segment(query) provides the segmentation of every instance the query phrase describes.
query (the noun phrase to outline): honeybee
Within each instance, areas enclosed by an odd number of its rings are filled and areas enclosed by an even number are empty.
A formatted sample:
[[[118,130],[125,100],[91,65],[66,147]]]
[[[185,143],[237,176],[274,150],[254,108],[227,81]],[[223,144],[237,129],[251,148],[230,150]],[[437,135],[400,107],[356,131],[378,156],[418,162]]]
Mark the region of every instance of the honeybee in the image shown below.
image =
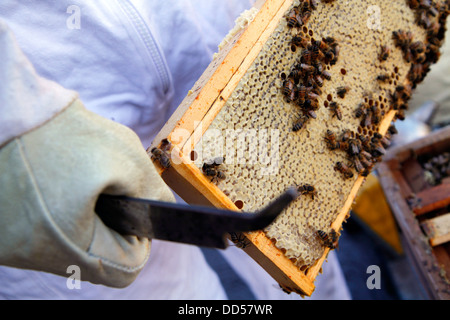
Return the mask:
[[[421,63],[425,62],[426,58],[426,51],[427,47],[424,43],[420,41],[412,42],[408,49],[411,55],[412,60],[417,63]]]
[[[408,0],[408,4],[411,9],[418,9],[420,4],[419,5],[419,0]]]
[[[437,22],[433,22],[429,27],[427,30],[427,36],[430,38],[436,37],[438,34],[441,27],[441,25]]]
[[[370,141],[369,138],[364,135],[359,134],[357,137],[358,139],[361,143],[364,150],[369,150],[370,148],[370,144],[369,146]]]
[[[341,162],[337,162],[334,168],[335,171],[338,171],[342,173],[346,179],[354,178],[353,177],[354,175],[350,168],[345,164]]]
[[[382,145],[380,141],[377,141],[375,140],[370,143],[371,147],[371,151],[372,155],[375,155],[375,157],[384,155],[386,154],[386,150],[385,149]]]
[[[411,98],[412,90],[411,86],[409,85],[400,85],[396,87],[394,95],[396,95],[396,100],[401,99],[405,101],[409,100]]]
[[[382,75],[378,75],[376,79],[377,80],[385,83],[385,82],[389,81],[391,77],[389,76],[391,75],[385,74],[380,74]]]
[[[251,244],[242,233],[240,233],[230,232],[230,239],[235,245],[237,247],[241,249],[243,249],[247,247]]]
[[[293,88],[295,89],[291,91],[290,95],[286,97],[286,101],[289,102],[295,101],[296,100],[298,96],[298,92],[296,88]]]
[[[337,141],[334,148],[339,149],[343,151],[348,151],[350,146],[348,142],[349,141]]]
[[[292,28],[298,25],[298,19],[299,13],[300,13],[298,8],[296,7],[290,11],[288,16],[287,19],[288,20],[287,25]]]
[[[299,35],[297,35],[293,37],[291,42],[292,42],[293,45],[298,46],[302,48],[306,48],[308,44],[308,39]]]
[[[319,87],[323,87],[324,83],[323,78],[321,76],[317,75],[316,76],[314,79],[315,85],[316,83]]]
[[[309,118],[317,119],[317,115],[313,109],[308,109],[306,110],[305,111],[305,115]]]
[[[333,150],[336,149],[337,140],[336,139],[334,132],[328,129],[325,136],[325,140],[329,148]]]
[[[316,69],[316,73],[317,75],[321,75],[324,70],[324,66],[322,62],[318,61],[316,61],[316,63],[314,65]]]
[[[226,175],[221,171],[217,169],[210,167],[206,167],[203,171],[206,176],[211,177],[211,182],[220,180],[226,179]]]
[[[391,124],[388,129],[388,132],[391,136],[397,134],[398,132],[394,124]]]
[[[323,93],[321,89],[318,85],[314,83],[313,85],[312,83],[313,91],[313,92],[319,95],[323,95],[321,94]]]
[[[425,64],[433,63],[437,62],[440,58],[441,54],[439,45],[431,44],[433,43],[428,43],[427,46],[427,63]]]
[[[160,165],[164,168],[170,168],[171,166],[171,162],[169,157],[167,153],[164,151],[156,147],[151,150],[152,155],[152,159],[154,159],[158,161]]]
[[[165,151],[167,151],[171,146],[171,142],[166,138],[162,140],[161,141],[160,148]]]
[[[360,162],[366,169],[372,167],[373,163],[371,162],[372,156],[371,154],[365,151],[362,151],[358,156],[358,158]]]
[[[313,92],[310,92],[308,95],[308,99],[311,101],[310,106],[312,108],[316,110],[318,109],[318,105],[312,102],[317,102],[319,98],[319,95]]]
[[[220,170],[219,171],[219,166],[220,166],[224,163],[225,159],[224,157],[217,157],[211,160],[203,162],[202,170],[205,175],[209,177],[212,177],[210,182],[226,179],[226,175]]]
[[[360,118],[366,114],[368,109],[368,106],[364,103],[360,103],[355,112],[355,116],[356,118]]]
[[[294,124],[292,130],[293,132],[297,132],[301,130],[304,126],[306,123],[307,119],[308,118],[302,115],[294,122]]]
[[[344,98],[346,94],[350,91],[350,87],[348,86],[342,86],[337,88],[337,94],[340,98]]]
[[[330,109],[333,113],[333,117],[335,116],[339,119],[337,120],[342,120],[342,113],[340,108],[338,104],[334,101],[330,103]]]
[[[314,59],[313,58],[313,54],[311,50],[307,48],[302,52],[301,61],[303,63],[308,64],[316,60]]]
[[[311,195],[311,196],[314,201],[314,197],[317,196],[317,191],[314,186],[307,184],[299,186],[298,185],[297,189],[300,194],[304,195],[306,194]]]
[[[340,51],[340,50],[339,46],[336,45],[333,49],[328,52],[332,55],[327,57],[329,60],[330,65],[335,65],[337,63]]]
[[[427,57],[426,52],[422,52],[414,54],[414,59],[415,63],[424,63],[426,61]]]
[[[431,4],[430,0],[408,0],[408,4],[411,9],[418,9],[420,8],[427,9],[431,8]]]
[[[326,63],[331,63],[329,64],[333,65],[332,61],[337,61],[338,47],[333,47],[329,46],[329,48],[325,50],[322,50],[325,60]]]
[[[331,46],[333,46],[337,45],[337,44],[336,40],[332,37],[327,37],[324,39],[324,43],[325,42]]]
[[[372,115],[372,123],[377,124],[379,124],[381,120],[381,112],[379,108],[374,105],[371,109]]]
[[[404,50],[407,50],[412,41],[413,37],[411,32],[409,31],[398,30],[393,32],[393,38],[396,45],[397,46]]]
[[[314,42],[314,46],[318,48],[324,53],[329,50],[330,50],[331,47],[330,47],[329,43],[326,42],[325,39],[321,39],[323,40],[317,40]]]
[[[322,245],[331,249],[336,249],[338,246],[338,240],[339,236],[335,230],[334,229],[330,229],[332,230],[328,233],[322,230],[318,230],[317,233],[321,241]]]
[[[306,0],[304,3],[304,5],[314,10],[317,9],[318,4],[316,0]]]
[[[377,132],[375,133],[374,134],[374,141],[379,141],[383,146],[385,148],[389,147],[391,143],[389,139],[385,136],[381,135],[381,134]]]
[[[289,78],[290,78],[295,82],[293,83],[297,84],[303,75],[301,71],[301,70],[294,68],[290,73],[288,77]]]
[[[353,134],[351,130],[344,130],[342,134],[340,139],[342,140],[340,141],[347,141],[353,137]]]
[[[366,127],[370,127],[368,126],[372,125],[373,121],[373,117],[371,116],[373,116],[372,111],[371,113],[370,111],[366,113],[363,120],[362,125]]]
[[[426,45],[421,41],[416,41],[412,43],[411,44],[409,48],[413,54],[417,54],[424,53],[426,50]]]
[[[378,57],[380,61],[386,61],[388,59],[391,50],[386,46],[382,45],[381,48],[381,50]]]
[[[303,85],[301,85],[298,87],[297,94],[298,103],[301,104],[305,103],[307,96],[311,90],[312,89]]]
[[[423,10],[419,12],[416,17],[416,21],[418,25],[424,27],[422,28],[428,29],[431,25],[431,20],[429,19],[427,11]]]
[[[322,76],[327,80],[331,80],[331,74],[327,71],[321,71],[320,74]]]
[[[302,63],[298,65],[298,69],[302,70],[307,73],[314,73],[316,69],[314,68],[316,67],[303,63]]]
[[[421,7],[426,9],[430,9],[432,6],[431,0],[420,0],[419,2]]]
[[[284,81],[283,86],[283,94],[288,97],[290,97],[292,93],[295,89],[295,82],[293,78],[291,77],[289,77]]]
[[[362,173],[366,169],[364,165],[362,164],[361,160],[357,157],[353,157],[352,162],[353,162],[353,166],[358,173]]]
[[[324,52],[321,50],[320,49],[316,44],[313,44],[309,47],[312,53],[313,62],[314,61],[321,61],[326,57]]]
[[[427,12],[432,16],[435,17],[439,15],[439,11],[438,8],[431,6],[430,5],[430,9],[429,7]]]
[[[301,19],[301,24],[299,25],[304,25],[308,22],[310,18],[312,13],[310,9],[308,8],[304,8],[306,9],[302,12]]]
[[[429,70],[429,66],[427,64],[427,66],[423,64],[412,64],[410,70],[408,74],[408,80],[412,81],[411,82],[416,84],[421,82],[422,81]]]
[[[354,155],[358,155],[361,151],[362,146],[361,143],[358,139],[349,139],[348,142],[348,150],[349,154],[353,156]]]

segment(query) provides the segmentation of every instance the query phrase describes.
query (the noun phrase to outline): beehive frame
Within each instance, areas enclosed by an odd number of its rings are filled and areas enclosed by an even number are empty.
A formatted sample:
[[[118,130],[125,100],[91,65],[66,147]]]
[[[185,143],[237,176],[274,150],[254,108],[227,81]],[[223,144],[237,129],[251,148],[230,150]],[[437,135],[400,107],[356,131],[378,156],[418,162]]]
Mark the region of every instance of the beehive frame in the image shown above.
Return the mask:
[[[235,34],[232,38],[220,51],[155,139],[149,150],[160,146],[163,139],[168,139],[171,143],[170,153],[173,165],[169,168],[159,168],[161,176],[172,189],[188,203],[209,206],[237,211],[241,209],[209,178],[204,175],[195,160],[195,148],[236,88],[280,23],[286,20],[286,14],[298,0],[259,0],[255,5],[257,13],[251,23]],[[310,296],[315,290],[314,282],[329,252],[329,248],[325,248],[322,255],[314,264],[306,269],[301,269],[286,256],[263,231],[245,233],[246,238],[252,245],[246,246],[242,249],[264,268],[280,285],[284,290]],[[330,227],[335,230],[340,230],[350,210],[357,193],[365,178],[361,175],[355,179],[347,196]],[[381,134],[385,134],[396,115],[396,110],[388,109],[377,129]]]

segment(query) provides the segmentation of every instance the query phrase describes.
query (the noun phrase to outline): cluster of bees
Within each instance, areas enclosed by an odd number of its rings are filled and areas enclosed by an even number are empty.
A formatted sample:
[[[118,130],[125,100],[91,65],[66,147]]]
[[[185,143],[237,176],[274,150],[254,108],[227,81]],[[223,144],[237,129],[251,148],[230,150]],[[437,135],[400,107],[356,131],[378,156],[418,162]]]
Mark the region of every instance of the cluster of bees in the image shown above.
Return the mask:
[[[441,183],[443,179],[450,176],[450,152],[445,152],[433,157],[427,161],[422,164],[425,171],[424,172],[426,180],[432,185],[437,185]]]
[[[222,180],[226,179],[226,176],[222,168],[221,168],[225,161],[225,157],[216,157],[216,158],[208,160],[203,163],[202,170],[204,174],[208,177],[211,177],[211,182]]]
[[[410,83],[408,87],[402,86],[397,87],[395,91],[391,93],[392,106],[394,110],[397,110],[397,119],[404,120],[406,111],[408,107],[407,102],[409,100],[411,92],[418,84],[422,82],[429,71],[432,64],[438,61],[440,57],[440,48],[444,39],[446,28],[446,20],[450,10],[450,1],[446,0],[441,2],[437,1],[433,2],[429,0],[407,0],[409,7],[415,11],[417,24],[426,30],[426,38],[424,42],[420,41],[414,41],[413,34],[409,31],[400,30],[393,32],[393,39],[396,47],[402,50],[404,60],[412,64],[407,77]]]
[[[355,117],[362,120],[361,121],[360,126],[363,127],[368,127],[374,125],[378,125],[381,121],[382,116],[382,112],[379,107],[375,104],[370,104],[365,102],[361,102],[358,106],[355,112]]]
[[[391,108],[397,111],[395,119],[404,120],[413,89],[424,79],[432,64],[438,60],[440,56],[439,50],[445,34],[445,22],[450,9],[450,1],[439,3],[434,3],[429,0],[407,0],[411,9],[416,10],[416,22],[428,32],[425,42],[415,41],[413,35],[410,31],[398,30],[393,32],[392,36],[395,46],[400,49],[406,62],[412,63],[408,75],[408,83],[396,86],[395,90],[390,92]],[[328,130],[325,137],[328,147],[333,150],[342,150],[347,152],[350,163],[336,162],[335,170],[341,172],[346,179],[354,176],[353,169],[359,174],[366,176],[372,170],[375,163],[380,161],[390,143],[391,136],[397,132],[392,124],[385,136],[375,132],[371,137],[359,134],[344,132],[338,141],[333,132]],[[380,122],[384,113],[377,105],[363,102],[355,109],[355,117],[361,119],[360,127],[372,127],[376,129]],[[378,58],[381,63],[388,60],[391,50],[388,46],[381,46]],[[390,80],[390,75],[382,74],[377,76],[376,80],[383,82]]]
[[[327,145],[330,150],[341,150],[346,152],[350,165],[343,162],[337,162],[334,169],[342,173],[345,179],[353,178],[354,175],[353,170],[363,176],[367,176],[371,171],[376,163],[381,161],[381,157],[386,153],[386,149],[390,146],[392,135],[397,133],[395,126],[391,125],[384,136],[376,132],[370,137],[362,134],[357,134],[349,130],[344,131],[341,137],[337,138],[334,132],[327,130],[325,137]]]
[[[299,131],[304,127],[308,120],[317,118],[316,112],[319,107],[319,97],[322,93],[321,87],[323,87],[325,80],[331,80],[331,75],[326,69],[326,64],[333,65],[337,62],[339,52],[339,48],[336,41],[332,37],[328,37],[321,40],[308,39],[299,33],[293,37],[291,43],[293,47],[303,48],[300,58],[294,66],[288,76],[282,75],[283,79],[283,85],[282,90],[287,102],[296,104],[300,109],[299,115],[291,129],[295,132]],[[298,7],[294,7],[288,15],[288,20],[287,25],[291,28],[303,26],[309,19],[311,15],[311,11],[317,7],[317,1],[303,1]],[[340,114],[338,108],[336,108],[336,113]]]

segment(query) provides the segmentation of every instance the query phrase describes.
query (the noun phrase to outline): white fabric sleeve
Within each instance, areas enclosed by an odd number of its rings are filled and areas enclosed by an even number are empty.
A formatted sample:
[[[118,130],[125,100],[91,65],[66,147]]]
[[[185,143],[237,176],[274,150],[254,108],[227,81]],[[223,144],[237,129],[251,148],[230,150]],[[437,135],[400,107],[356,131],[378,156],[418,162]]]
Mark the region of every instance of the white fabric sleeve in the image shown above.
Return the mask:
[[[56,83],[43,78],[38,75],[32,65],[19,47],[13,34],[4,21],[0,19],[0,129],[0,147],[9,141],[43,124],[72,103],[79,96],[76,92],[64,88]]]

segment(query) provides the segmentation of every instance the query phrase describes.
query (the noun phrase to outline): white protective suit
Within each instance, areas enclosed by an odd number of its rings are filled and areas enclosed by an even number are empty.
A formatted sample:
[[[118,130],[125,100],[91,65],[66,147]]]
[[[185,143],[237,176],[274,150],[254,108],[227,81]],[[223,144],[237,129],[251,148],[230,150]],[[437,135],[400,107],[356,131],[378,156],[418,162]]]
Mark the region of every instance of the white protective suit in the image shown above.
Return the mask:
[[[17,101],[24,103],[33,101],[36,112],[27,114],[26,121],[8,122],[6,116],[0,117],[1,132],[0,145],[40,126],[60,112],[79,95],[86,108],[103,117],[132,128],[140,138],[143,148],[147,148],[155,135],[178,105],[210,62],[221,40],[233,26],[240,13],[252,6],[252,0],[183,0],[147,1],[141,0],[51,1],[1,0],[0,5],[1,32],[15,35],[17,43],[40,76],[60,84],[64,89],[44,80]],[[67,278],[48,273],[0,266],[0,298],[13,299],[226,299],[227,295],[217,275],[207,263],[199,247],[153,240],[149,260],[134,282],[122,290],[83,281],[80,289],[68,289]],[[296,294],[287,295],[277,288],[276,283],[253,261],[234,246],[221,253],[234,269],[246,282],[258,299],[301,299]],[[350,297],[334,251],[324,266],[324,274],[319,276],[316,282],[317,288],[313,298],[324,299],[346,299]],[[2,86],[6,83],[14,84],[14,75],[0,73]],[[21,116],[19,111],[11,106],[12,118]],[[0,107],[0,116],[11,112]],[[40,99],[40,92],[47,94],[45,99]],[[55,95],[47,95],[55,90]]]

